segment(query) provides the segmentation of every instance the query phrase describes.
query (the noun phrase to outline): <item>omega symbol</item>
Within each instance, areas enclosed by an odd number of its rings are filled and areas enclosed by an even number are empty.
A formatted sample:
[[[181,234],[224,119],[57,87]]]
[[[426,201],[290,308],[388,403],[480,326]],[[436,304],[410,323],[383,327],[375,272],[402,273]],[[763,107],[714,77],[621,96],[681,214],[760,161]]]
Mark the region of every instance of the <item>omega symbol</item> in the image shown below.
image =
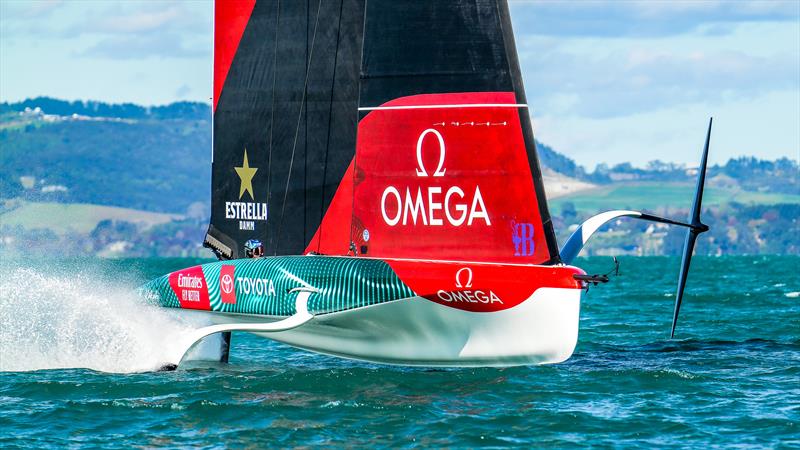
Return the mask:
[[[433,175],[435,177],[444,177],[446,169],[443,169],[445,157],[445,144],[442,135],[436,129],[425,129],[419,137],[416,146],[416,153],[418,165],[416,172],[419,177],[427,177],[428,175],[422,159],[422,145],[427,135],[433,133],[436,137],[439,144],[439,160],[438,165]]]
[[[473,274],[471,268],[467,267],[463,267],[456,272],[455,281],[455,286],[458,288],[472,288]],[[463,279],[462,273],[466,273],[466,283],[462,284],[461,280]]]
[[[435,185],[421,186],[386,186],[380,198],[381,216],[385,224],[391,227],[398,225],[435,227],[446,226],[459,227],[463,225],[470,227],[480,219],[487,226],[492,226],[491,221],[479,186],[465,189],[456,185],[445,185],[428,182]],[[427,177],[431,176],[425,166],[422,154],[422,145],[429,134],[434,136],[439,145],[438,164],[431,177],[444,177],[445,173],[444,164],[446,151],[444,140],[440,132],[434,129],[427,129],[420,134],[416,144],[416,157],[418,166],[415,170],[417,177]]]

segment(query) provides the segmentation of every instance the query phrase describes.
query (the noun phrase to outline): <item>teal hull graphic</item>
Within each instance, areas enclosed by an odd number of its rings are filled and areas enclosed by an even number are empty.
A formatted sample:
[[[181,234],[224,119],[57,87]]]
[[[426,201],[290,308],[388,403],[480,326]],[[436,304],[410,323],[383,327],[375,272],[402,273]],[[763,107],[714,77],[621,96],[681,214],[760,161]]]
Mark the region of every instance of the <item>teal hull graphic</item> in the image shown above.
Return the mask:
[[[308,300],[308,311],[314,315],[343,311],[411,297],[416,294],[400,280],[388,264],[375,259],[316,256],[279,256],[254,259],[245,259],[210,263],[159,277],[142,286],[142,292],[145,297],[165,307],[207,310],[218,312],[284,317],[295,314],[296,294],[288,292],[297,287],[311,288],[315,290]]]

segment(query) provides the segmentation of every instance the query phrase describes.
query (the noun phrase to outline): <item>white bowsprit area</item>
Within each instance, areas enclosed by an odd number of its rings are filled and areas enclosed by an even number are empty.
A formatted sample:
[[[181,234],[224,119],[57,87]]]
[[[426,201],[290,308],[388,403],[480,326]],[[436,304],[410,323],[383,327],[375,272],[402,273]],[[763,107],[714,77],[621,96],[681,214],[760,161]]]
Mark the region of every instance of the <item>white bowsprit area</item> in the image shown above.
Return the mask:
[[[37,269],[23,268],[10,268],[0,280],[0,371],[26,371],[46,369],[81,368],[120,373],[157,370],[169,355],[176,352],[184,336],[203,324],[194,324],[178,317],[169,310],[146,304],[130,286],[121,286],[99,276],[62,274],[51,275]]]

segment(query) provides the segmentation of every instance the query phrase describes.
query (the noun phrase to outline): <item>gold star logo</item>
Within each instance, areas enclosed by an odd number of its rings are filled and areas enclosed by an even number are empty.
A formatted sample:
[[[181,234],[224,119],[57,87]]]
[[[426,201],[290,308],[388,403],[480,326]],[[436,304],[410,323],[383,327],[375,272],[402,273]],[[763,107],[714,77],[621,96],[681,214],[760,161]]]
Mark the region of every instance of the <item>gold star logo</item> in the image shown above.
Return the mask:
[[[248,192],[252,200],[254,200],[254,195],[252,185],[252,180],[258,169],[254,167],[250,167],[248,161],[247,153],[245,147],[242,167],[233,167],[240,178],[241,182],[240,187],[239,199],[241,199],[244,193]]]

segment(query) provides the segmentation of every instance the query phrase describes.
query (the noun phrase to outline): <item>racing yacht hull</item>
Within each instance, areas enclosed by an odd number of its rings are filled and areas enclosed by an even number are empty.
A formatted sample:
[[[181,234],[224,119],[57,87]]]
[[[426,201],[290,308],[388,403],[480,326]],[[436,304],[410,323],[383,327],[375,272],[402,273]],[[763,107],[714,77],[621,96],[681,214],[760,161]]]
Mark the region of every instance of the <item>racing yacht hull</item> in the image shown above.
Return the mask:
[[[176,308],[199,327],[182,338],[183,347],[165,363],[177,366],[189,348],[207,336],[223,332],[250,332],[297,347],[325,354],[380,363],[425,366],[503,366],[562,362],[571,356],[577,341],[582,282],[574,278],[583,271],[570,266],[545,266],[446,261],[392,260],[346,257],[300,256],[250,259],[210,263],[177,271],[154,280],[142,287],[144,296],[164,307]]]
[[[343,311],[319,315],[302,326],[281,332],[252,332],[257,335],[310,351],[341,357],[378,363],[435,367],[506,366],[559,363],[571,357],[577,342],[581,291],[575,289],[541,288],[525,301],[507,310],[489,313],[465,311],[438,304],[421,297],[414,297]],[[210,324],[276,322],[280,317],[272,317],[200,311],[191,312]]]

